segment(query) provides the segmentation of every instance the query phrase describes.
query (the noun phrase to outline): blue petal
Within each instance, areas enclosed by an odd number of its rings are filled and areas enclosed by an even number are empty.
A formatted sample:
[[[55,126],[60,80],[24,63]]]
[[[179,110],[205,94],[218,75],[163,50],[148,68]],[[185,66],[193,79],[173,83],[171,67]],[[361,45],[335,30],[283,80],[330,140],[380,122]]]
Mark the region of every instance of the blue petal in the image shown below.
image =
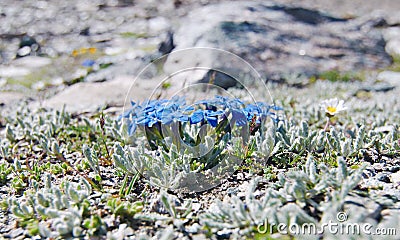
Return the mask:
[[[143,125],[141,126],[146,125],[147,125],[149,121],[149,119],[147,117],[143,116],[142,116],[138,118],[136,122],[138,125]]]
[[[209,116],[211,117],[207,117],[207,121],[212,127],[216,127],[218,123],[218,119],[217,117]]]
[[[128,118],[131,113],[132,113],[133,109],[129,109],[131,110],[126,111],[119,116],[119,120],[122,118]]]
[[[273,106],[269,106],[274,110],[276,111],[285,110],[283,108],[278,106],[272,105]]]
[[[173,121],[173,118],[172,118],[168,116],[169,117],[165,117],[161,119],[161,123],[164,124],[168,125],[169,124]]]
[[[205,112],[207,116],[219,116],[223,114],[225,112],[222,110],[215,111],[209,110],[208,110]]]
[[[148,127],[152,127],[154,124],[158,122],[158,120],[154,118],[151,119],[150,118],[147,124]]]
[[[191,115],[190,120],[190,122],[191,124],[195,124],[200,122],[204,120],[204,115],[203,110],[197,110]]]
[[[182,115],[178,117],[177,116],[178,121],[183,122],[187,122],[189,119],[190,118],[186,115]]]
[[[236,110],[232,110],[232,120],[237,123],[235,124],[238,126],[243,126],[247,124],[247,118],[245,114],[244,115],[243,111]]]
[[[135,133],[137,126],[135,122],[133,122],[129,125],[128,129],[129,135],[133,135]]]
[[[189,107],[185,107],[183,110],[183,112],[192,111],[194,110],[194,107],[192,106],[187,106]]]

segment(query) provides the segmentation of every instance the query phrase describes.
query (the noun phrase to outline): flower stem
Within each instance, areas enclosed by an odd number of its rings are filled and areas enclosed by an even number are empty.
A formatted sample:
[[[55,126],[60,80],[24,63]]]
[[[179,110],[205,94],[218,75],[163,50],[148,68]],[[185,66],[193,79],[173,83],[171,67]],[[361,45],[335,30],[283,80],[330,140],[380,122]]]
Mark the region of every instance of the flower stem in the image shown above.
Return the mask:
[[[330,124],[330,119],[331,118],[327,117],[327,121],[325,127],[324,128],[325,133],[326,132]]]

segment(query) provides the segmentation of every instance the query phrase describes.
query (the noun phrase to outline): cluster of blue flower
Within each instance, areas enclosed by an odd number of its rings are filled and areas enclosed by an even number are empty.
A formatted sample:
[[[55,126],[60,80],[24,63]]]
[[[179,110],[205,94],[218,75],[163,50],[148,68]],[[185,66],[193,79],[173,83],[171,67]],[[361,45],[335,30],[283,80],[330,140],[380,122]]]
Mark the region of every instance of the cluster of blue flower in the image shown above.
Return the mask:
[[[160,100],[150,100],[140,105],[131,101],[132,108],[121,115],[119,119],[126,118],[128,125],[128,130],[130,135],[134,134],[138,126],[142,126],[151,128],[155,125],[168,124],[174,122],[196,124],[210,124],[213,128],[217,126],[219,122],[226,120],[231,116],[229,122],[238,126],[243,126],[250,123],[259,124],[268,117],[277,120],[277,116],[274,111],[282,110],[282,108],[264,103],[260,102],[253,104],[246,104],[238,98],[229,98],[221,96],[217,96],[213,99],[209,100],[201,100],[191,105],[187,105],[184,97],[175,97],[169,100],[164,99]]]

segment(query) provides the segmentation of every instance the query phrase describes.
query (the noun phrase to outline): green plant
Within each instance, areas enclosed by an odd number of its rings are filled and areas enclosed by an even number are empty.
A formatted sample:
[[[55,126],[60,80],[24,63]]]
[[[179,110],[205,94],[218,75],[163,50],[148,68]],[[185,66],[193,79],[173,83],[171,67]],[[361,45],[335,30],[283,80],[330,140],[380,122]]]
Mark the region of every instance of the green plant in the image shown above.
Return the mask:
[[[43,237],[54,237],[62,235],[71,234],[77,237],[81,235],[82,231],[82,222],[85,217],[89,215],[89,208],[90,204],[86,198],[93,192],[90,184],[83,178],[80,179],[80,183],[64,182],[62,192],[58,187],[53,185],[51,181],[51,175],[45,174],[43,180],[44,188],[39,188],[38,184],[32,182],[35,191],[27,192],[23,198],[18,199],[10,198],[7,204],[12,214],[21,220],[22,226],[30,226],[34,223],[39,227],[31,233],[38,233]],[[53,219],[50,229],[45,223],[48,219]],[[35,222],[37,218],[39,221]]]

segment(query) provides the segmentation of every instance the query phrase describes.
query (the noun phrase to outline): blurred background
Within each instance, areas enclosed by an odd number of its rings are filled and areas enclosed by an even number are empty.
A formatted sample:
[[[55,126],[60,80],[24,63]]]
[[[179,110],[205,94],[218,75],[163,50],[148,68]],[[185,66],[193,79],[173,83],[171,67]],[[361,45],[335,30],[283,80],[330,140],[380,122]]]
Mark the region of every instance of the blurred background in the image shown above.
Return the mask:
[[[397,72],[400,52],[400,1],[345,0],[299,1],[286,0],[268,1],[225,1],[209,0],[195,1],[189,0],[161,1],[105,0],[37,1],[31,0],[23,1],[3,0],[0,9],[0,103],[2,107],[11,106],[16,102],[27,99],[42,106],[59,107],[65,104],[74,105],[70,110],[75,111],[92,110],[101,105],[122,106],[126,92],[134,79],[144,67],[158,58],[172,51],[192,47],[212,47],[232,52],[250,63],[261,75],[266,82],[295,87],[305,86],[319,79],[340,80],[344,81],[378,79],[381,71],[389,69]],[[155,68],[146,71],[144,78],[151,79],[161,71],[168,72],[168,69],[180,69],[182,62],[192,61],[193,66],[208,61],[224,66],[224,60],[215,56],[207,57],[180,56],[173,60],[166,58],[159,62]],[[132,96],[143,99],[154,90],[154,85],[142,81],[136,84]],[[225,89],[237,87],[230,79],[219,76],[214,83]],[[168,83],[160,87],[163,91],[175,91],[182,86]],[[191,81],[209,81],[210,72],[204,72]],[[389,89],[397,84],[392,75],[382,88]],[[232,69],[240,67],[233,64],[225,67]]]

